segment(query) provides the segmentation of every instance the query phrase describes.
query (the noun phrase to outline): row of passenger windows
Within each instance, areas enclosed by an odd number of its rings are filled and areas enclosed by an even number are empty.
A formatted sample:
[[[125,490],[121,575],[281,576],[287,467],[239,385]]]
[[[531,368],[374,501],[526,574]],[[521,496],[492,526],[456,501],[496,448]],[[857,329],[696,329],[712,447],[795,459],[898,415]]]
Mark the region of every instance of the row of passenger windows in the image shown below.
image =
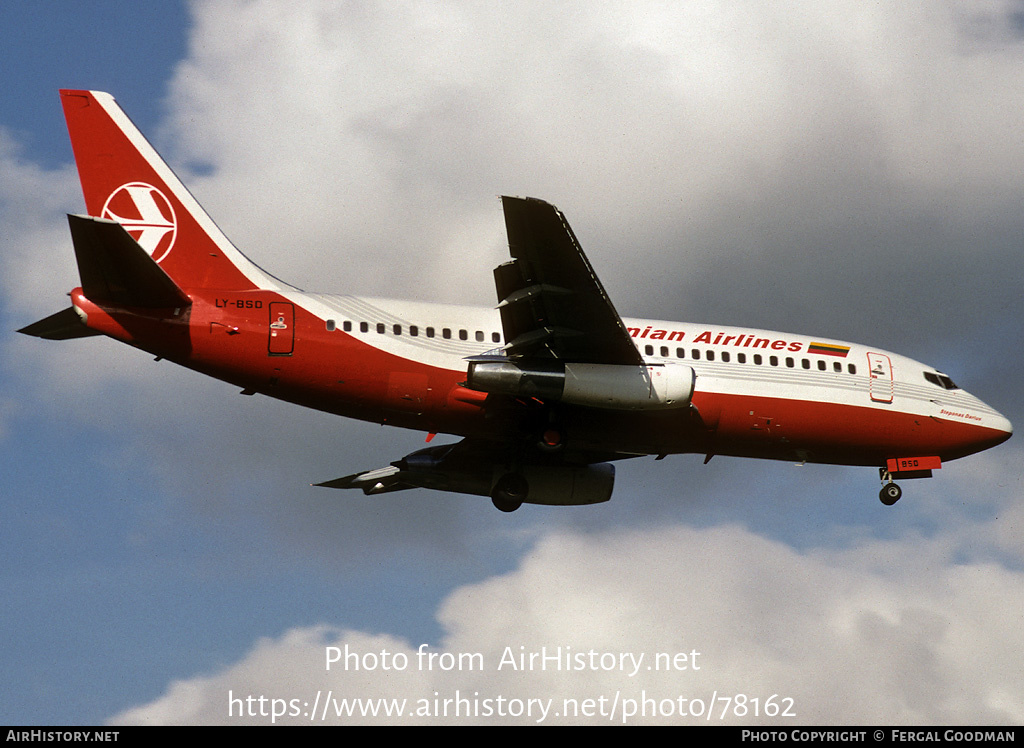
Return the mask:
[[[421,329],[418,325],[405,326],[398,324],[388,325],[379,322],[372,325],[377,334],[385,334],[389,332],[397,337],[407,333],[410,337],[418,337],[422,332],[426,338],[437,338],[436,327],[430,326]],[[486,332],[480,330],[472,331],[465,329],[454,329],[445,327],[440,329],[440,337],[447,340],[457,336],[458,340],[469,341],[471,335],[476,342],[486,342]],[[368,333],[371,329],[371,322],[358,322],[359,333]],[[354,322],[345,319],[342,324],[342,330],[346,332],[352,332],[354,328]],[[329,332],[337,329],[335,320],[329,318],[326,322],[326,328]],[[497,332],[490,332],[490,342],[501,343],[501,335]]]
[[[716,351],[694,348],[690,350],[689,359],[696,360],[716,361]],[[722,351],[718,355],[723,363],[731,363],[733,353],[728,351]],[[755,353],[750,356],[754,365],[764,365],[764,358],[761,354]],[[743,352],[735,353],[736,363],[743,364],[747,363],[747,354]],[[786,368],[796,368],[797,364],[793,357],[785,357],[783,361]],[[675,357],[681,359],[688,358],[686,349],[680,347],[675,349]],[[670,347],[661,345],[659,352],[661,358],[670,358]],[[805,358],[800,360],[800,367],[805,370],[812,370],[812,361]],[[767,357],[769,365],[776,367],[780,365],[780,357],[773,355]],[[828,371],[826,360],[816,360],[816,366],[819,371]],[[842,363],[833,360],[832,370],[836,373],[843,373]],[[645,348],[645,355],[654,356],[654,346],[647,344]],[[849,374],[856,374],[856,365],[848,363],[846,369]]]
[[[470,340],[471,331],[463,328],[454,330],[446,327],[440,329],[440,337],[447,340],[456,336],[461,342]],[[400,324],[394,324],[389,327],[392,334],[398,336],[407,334],[411,337],[419,337],[421,329],[418,325],[404,326]],[[690,352],[690,360],[716,361],[716,352],[712,350],[703,350],[694,347]],[[428,326],[421,330],[427,339],[437,337],[437,329],[432,326]],[[385,334],[390,330],[388,325],[379,322],[372,325],[377,334]],[[477,342],[485,342],[487,336],[483,330],[472,331],[472,338]],[[363,321],[358,323],[359,333],[368,333],[371,329],[371,323]],[[352,332],[354,328],[353,321],[346,320],[341,323],[344,332]],[[722,351],[719,359],[724,363],[731,363],[731,351]],[[736,363],[747,364],[747,354],[739,351],[736,355]],[[763,356],[759,354],[751,354],[752,362],[756,365],[764,365]],[[659,352],[661,358],[670,358],[670,347],[661,346]],[[686,349],[679,347],[675,349],[676,358],[682,359],[687,358]],[[779,356],[772,355],[767,358],[770,366],[780,366]],[[787,368],[796,368],[795,358],[786,357],[783,362]],[[335,320],[329,318],[326,322],[326,329],[331,332],[337,329]],[[501,334],[497,332],[490,332],[491,343],[501,343]],[[813,368],[809,359],[801,359],[801,367],[806,370]],[[817,360],[817,368],[821,371],[827,371],[827,363],[823,360]],[[833,364],[833,369],[837,374],[843,371],[842,364],[836,360]],[[647,344],[644,353],[649,356],[655,355],[653,345]],[[848,374],[856,374],[856,366],[852,363],[847,365]]]

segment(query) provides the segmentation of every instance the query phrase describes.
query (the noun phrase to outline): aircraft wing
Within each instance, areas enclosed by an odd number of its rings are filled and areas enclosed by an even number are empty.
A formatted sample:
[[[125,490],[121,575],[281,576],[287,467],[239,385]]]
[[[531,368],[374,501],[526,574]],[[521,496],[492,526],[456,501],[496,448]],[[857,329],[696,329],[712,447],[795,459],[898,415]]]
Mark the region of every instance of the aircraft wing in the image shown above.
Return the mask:
[[[500,313],[506,342],[505,355],[512,359],[553,359],[574,363],[641,365],[643,361],[627,330],[564,217],[554,206],[535,198],[506,197],[502,200],[512,260],[497,267],[494,272]]]

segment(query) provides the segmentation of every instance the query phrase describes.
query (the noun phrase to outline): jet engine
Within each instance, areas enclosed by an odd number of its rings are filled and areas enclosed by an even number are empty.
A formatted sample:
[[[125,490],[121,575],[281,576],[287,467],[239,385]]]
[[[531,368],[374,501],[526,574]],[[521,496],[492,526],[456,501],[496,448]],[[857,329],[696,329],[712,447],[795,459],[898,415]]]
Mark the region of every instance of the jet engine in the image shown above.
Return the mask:
[[[650,410],[679,408],[689,406],[694,391],[695,373],[691,366],[673,363],[638,366],[570,363],[538,363],[520,364],[507,359],[490,360],[481,358],[469,362],[466,386],[475,390],[504,395],[534,397],[579,405],[618,410]]]

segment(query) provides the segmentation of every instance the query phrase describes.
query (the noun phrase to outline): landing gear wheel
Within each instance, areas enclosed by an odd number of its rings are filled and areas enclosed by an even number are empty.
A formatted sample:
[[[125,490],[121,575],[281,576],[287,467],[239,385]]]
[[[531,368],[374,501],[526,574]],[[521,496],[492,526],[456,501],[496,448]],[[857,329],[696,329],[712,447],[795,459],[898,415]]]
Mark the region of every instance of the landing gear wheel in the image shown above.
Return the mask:
[[[515,501],[509,501],[501,499],[497,497],[492,497],[492,504],[499,510],[506,513],[510,513],[515,511],[520,508],[523,502]]]
[[[890,506],[896,503],[902,496],[902,490],[896,483],[889,483],[882,487],[879,496],[880,500],[885,506]]]
[[[492,503],[499,510],[505,512],[513,512],[521,506],[528,493],[528,484],[524,476],[518,473],[507,473],[496,482],[491,493]]]

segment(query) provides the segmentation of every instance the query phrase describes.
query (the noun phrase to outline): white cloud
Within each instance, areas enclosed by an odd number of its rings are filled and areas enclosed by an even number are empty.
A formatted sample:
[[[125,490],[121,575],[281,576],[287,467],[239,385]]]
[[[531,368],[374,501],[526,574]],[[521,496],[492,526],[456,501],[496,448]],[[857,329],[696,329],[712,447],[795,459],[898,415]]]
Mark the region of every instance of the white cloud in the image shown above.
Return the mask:
[[[18,143],[0,128],[0,218],[5,230],[0,235],[0,261],[3,271],[0,276],[5,304],[8,310],[42,315],[58,310],[49,296],[53,293],[59,306],[59,294],[70,289],[78,280],[65,214],[74,211],[79,202],[77,175],[71,167],[50,171],[41,168],[23,158]]]
[[[606,698],[606,713],[618,693],[620,709],[610,721],[622,722],[624,699],[680,699],[711,699],[712,694],[792,697],[796,719],[727,719],[726,723],[819,724],[1016,724],[1024,718],[1015,653],[1024,645],[1018,599],[1024,575],[994,564],[954,561],[948,544],[911,538],[885,543],[867,543],[840,553],[821,548],[803,553],[735,526],[700,529],[676,527],[585,536],[572,533],[545,535],[514,572],[454,590],[437,613],[445,634],[434,653],[479,653],[483,669],[444,672],[417,668],[418,642],[323,626],[290,630],[279,638],[262,640],[240,661],[208,676],[174,683],[161,699],[115,716],[113,723],[268,723],[270,717],[228,717],[228,694],[295,700],[297,715],[279,721],[305,723],[318,691],[337,699],[406,699],[406,708],[456,695],[483,699],[551,699],[546,722],[600,724],[609,718],[567,718],[562,714],[564,699]],[[543,648],[586,655],[644,653],[645,659],[637,673],[603,669],[570,671],[497,669],[508,647],[514,656]],[[409,663],[405,672],[364,671],[324,670],[328,645],[359,653],[404,655]],[[386,722],[529,723],[539,719],[535,704],[533,716],[502,717],[335,719],[327,722]],[[656,653],[689,653],[695,649],[699,668],[667,673],[647,669]],[[633,715],[631,723],[688,723],[692,718]]]
[[[917,339],[981,327],[1020,297],[1014,282],[1021,259],[1006,224],[1016,220],[1024,163],[1015,114],[1024,107],[1024,70],[1007,3],[940,5],[925,2],[849,5],[705,4],[363,4],[307,3],[286,9],[274,2],[196,3],[189,52],[171,83],[169,121],[160,138],[173,162],[209,164],[211,171],[186,180],[241,248],[278,276],[316,290],[493,304],[490,269],[506,257],[497,193],[532,194],[550,199],[565,210],[622,313],[707,319],[794,329],[895,347],[900,335]],[[62,212],[80,205],[71,173],[44,174],[5,155],[2,192],[5,214],[18,214],[21,224],[4,255],[10,307],[44,313],[54,288],[75,285],[74,268]],[[904,320],[898,333],[886,324],[896,312]]]
[[[206,176],[187,180],[239,246],[272,272],[307,289],[493,304],[490,269],[506,257],[498,194],[528,194],[549,199],[565,211],[622,314],[751,324],[862,341],[893,349],[935,338],[959,339],[990,328],[989,318],[1020,306],[1014,279],[1023,264],[1016,237],[1024,160],[1015,114],[1024,106],[1024,67],[1011,4],[919,2],[848,5],[602,3],[304,4],[286,9],[272,2],[196,3],[189,57],[179,66],[171,87],[169,123],[162,136],[181,160],[212,166]]]

